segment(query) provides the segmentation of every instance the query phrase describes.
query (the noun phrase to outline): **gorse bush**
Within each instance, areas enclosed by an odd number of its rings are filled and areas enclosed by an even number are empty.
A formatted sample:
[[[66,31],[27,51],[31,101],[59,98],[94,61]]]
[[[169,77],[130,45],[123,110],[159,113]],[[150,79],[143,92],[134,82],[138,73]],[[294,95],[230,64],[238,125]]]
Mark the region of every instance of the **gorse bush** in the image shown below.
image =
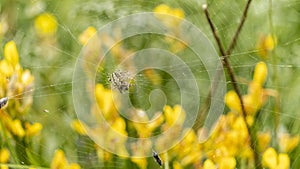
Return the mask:
[[[298,114],[299,70],[299,3],[284,1],[248,2],[198,1],[167,2],[111,1],[51,1],[38,0],[26,2],[11,0],[0,2],[0,39],[2,44],[0,66],[0,169],[25,168],[36,169],[40,168],[63,169],[98,168],[152,168],[243,169],[254,168],[287,169],[300,167],[299,152],[300,130]],[[287,16],[282,16],[281,11],[285,11]]]

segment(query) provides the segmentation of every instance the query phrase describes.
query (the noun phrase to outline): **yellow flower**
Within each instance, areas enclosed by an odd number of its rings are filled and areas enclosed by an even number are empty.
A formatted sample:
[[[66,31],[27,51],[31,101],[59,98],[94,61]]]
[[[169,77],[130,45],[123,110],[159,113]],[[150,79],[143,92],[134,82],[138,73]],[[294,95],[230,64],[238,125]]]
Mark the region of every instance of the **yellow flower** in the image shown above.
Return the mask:
[[[95,93],[97,104],[98,105],[100,110],[105,118],[106,119],[108,119],[113,116],[116,111],[116,107],[115,106],[116,100],[113,99],[113,94],[112,90],[108,89],[105,89],[103,85],[101,84],[97,84],[95,88]]]
[[[14,41],[9,41],[9,42],[5,44],[4,49],[4,57],[7,62],[13,66],[13,69],[19,62],[19,56],[16,45]]]
[[[173,110],[170,106],[166,105],[164,108],[164,112],[165,118],[167,125],[171,127],[171,126],[175,124],[180,125],[182,125],[185,119],[185,113],[183,109],[182,109],[180,105],[175,105],[173,108]]]
[[[111,127],[111,128],[106,131],[105,137],[105,141],[112,150],[113,151],[117,152],[117,155],[118,153],[120,157],[124,157],[128,156],[128,153],[125,146],[125,141],[126,143],[127,137],[126,124],[124,119],[120,117],[118,117],[112,122]]]
[[[68,164],[67,159],[66,159],[63,151],[59,149],[58,151],[57,149],[52,160],[51,165],[51,169],[64,169],[66,168]]]
[[[243,140],[247,138],[248,137],[248,133],[247,126],[243,118],[244,117],[239,116],[236,120],[232,125],[232,129],[236,131],[239,131],[239,139]]]
[[[179,162],[178,161],[174,161],[173,164],[173,168],[176,169],[183,169],[183,168]]]
[[[21,79],[21,83],[25,85],[26,86],[31,85],[33,83],[34,79],[34,78],[30,72],[29,70],[24,70],[26,71],[23,71]]]
[[[247,94],[249,95],[244,95],[243,97],[243,101],[245,109],[245,110],[248,116],[249,115],[254,116],[259,109],[261,108],[262,104],[262,98],[260,97],[256,97],[256,96],[252,94]]]
[[[112,154],[104,150],[96,144],[95,146],[97,153],[98,158],[101,160],[106,161],[110,161],[112,158]]]
[[[200,160],[202,156],[202,152],[199,145],[198,140],[198,138],[194,130],[192,129],[185,129],[184,132],[184,136],[180,143],[175,145],[170,151],[170,156],[175,155],[178,162],[180,162],[176,165],[179,167],[185,167],[191,164],[194,164]]]
[[[25,126],[26,131],[26,135],[30,137],[39,134],[43,127],[41,123],[35,123],[31,125],[32,124],[26,123]]]
[[[86,132],[84,128],[85,128],[83,124],[78,120],[73,120],[71,125],[73,129],[81,135],[86,135]]]
[[[55,153],[51,163],[51,169],[80,169],[80,166],[76,163],[69,164],[66,158],[65,159],[65,155],[63,151],[59,149],[58,148]]]
[[[141,110],[137,110],[139,111],[134,112],[132,116],[133,121],[132,123],[135,128],[137,131],[140,138],[147,138],[151,136],[153,131],[160,125],[162,124],[164,120],[163,116],[159,113],[153,116],[153,117],[150,121],[145,111]]]
[[[5,148],[1,148],[3,149],[0,149],[0,163],[7,163],[9,159],[10,155],[9,151]]]
[[[269,132],[261,132],[257,134],[258,143],[258,147],[260,151],[262,151],[267,148],[267,147],[269,144],[271,140],[271,133]]]
[[[147,162],[146,158],[131,157],[131,161],[138,165],[139,168],[142,169],[146,169],[147,167]]]
[[[280,149],[282,152],[286,152],[287,153],[291,151],[297,146],[298,146],[300,138],[300,136],[298,135],[292,137],[291,135],[287,133],[284,133],[279,135],[279,145]]]
[[[56,33],[57,27],[57,22],[55,16],[54,16],[51,14],[46,12],[39,15],[35,20],[35,28],[37,32],[38,35],[43,37],[52,36]]]
[[[8,169],[10,168],[6,165],[0,165],[2,167],[0,169]]]
[[[175,16],[180,18],[184,18],[185,17],[184,14],[183,10],[179,8],[172,9],[172,8],[165,4],[160,4],[162,5],[157,5],[159,6],[155,7],[153,11],[158,14],[167,14]]]
[[[153,12],[154,12],[156,17],[162,21],[166,26],[170,28],[174,28],[177,29],[177,27],[180,23],[181,21],[185,16],[183,10],[179,8],[175,8],[175,9],[172,8],[167,5],[163,4],[161,4],[154,8]],[[177,19],[175,19],[168,16],[166,15],[171,15],[177,17],[179,18]]]
[[[211,160],[209,159],[205,160],[205,161],[203,165],[203,169],[218,169],[216,168],[221,169],[235,169],[236,165],[236,161],[234,157],[222,157],[216,164]]]
[[[156,85],[160,85],[162,82],[162,78],[157,72],[152,69],[147,69],[143,71],[144,76],[153,84]]]
[[[66,168],[69,169],[80,169],[80,167],[77,163],[73,163],[71,164]]]
[[[253,81],[258,83],[259,85],[263,85],[266,79],[267,75],[267,66],[264,62],[261,62],[257,63],[255,68],[253,77]]]
[[[254,72],[253,81],[249,82],[248,93],[249,94],[242,96],[245,110],[249,118],[250,121],[247,121],[250,126],[252,125],[253,121],[251,121],[253,117],[263,105],[265,103],[267,96],[265,90],[267,89],[263,89],[263,85],[266,79],[267,75],[267,67],[265,63],[263,62],[258,62],[256,66]],[[241,112],[241,107],[238,95],[235,91],[229,91],[225,96],[225,103],[230,109],[234,111]]]
[[[2,75],[4,78],[5,79],[8,77],[11,77],[13,75],[14,71],[14,69],[12,65],[7,62],[9,61],[5,60],[1,60],[0,62],[0,66],[1,70],[0,71]],[[5,82],[3,83],[7,84],[6,80],[3,81]]]
[[[80,34],[79,39],[79,40],[82,45],[86,45],[89,39],[97,32],[96,28],[95,28],[91,26],[89,26],[86,30],[82,31],[84,32]]]
[[[127,135],[126,128],[126,124],[123,118],[120,117],[116,119],[112,125],[112,128],[118,132],[122,134]]]
[[[169,12],[169,14],[180,18],[184,18],[185,16],[185,15],[182,9],[178,8],[176,8],[172,10]]]
[[[217,168],[212,160],[208,159],[206,160],[205,161],[203,165],[203,169],[217,169]]]
[[[290,160],[287,154],[281,154],[283,153],[277,154],[277,153],[274,148],[270,147],[263,153],[262,159],[262,163],[264,167],[267,167],[271,169],[289,169],[290,165]]]
[[[1,36],[2,38],[3,34],[4,36],[7,31],[9,27],[8,28],[8,24],[6,20],[2,18],[1,20],[0,18],[0,38]]]
[[[235,169],[236,165],[236,161],[234,157],[224,157],[218,162],[219,166],[219,169]]]
[[[277,42],[277,39],[274,35],[274,37],[270,34],[266,35],[260,37],[256,47],[258,51],[259,57],[260,55],[263,59],[267,59],[267,56],[268,58],[270,52],[273,51],[275,46],[276,46]]]
[[[232,90],[228,92],[227,92],[225,96],[225,104],[232,110],[239,112],[241,112],[241,106],[239,98],[236,92]]]
[[[10,126],[11,132],[15,135],[21,138],[24,137],[25,133],[24,129],[23,128],[20,120],[18,119],[14,119],[16,120],[11,121]]]

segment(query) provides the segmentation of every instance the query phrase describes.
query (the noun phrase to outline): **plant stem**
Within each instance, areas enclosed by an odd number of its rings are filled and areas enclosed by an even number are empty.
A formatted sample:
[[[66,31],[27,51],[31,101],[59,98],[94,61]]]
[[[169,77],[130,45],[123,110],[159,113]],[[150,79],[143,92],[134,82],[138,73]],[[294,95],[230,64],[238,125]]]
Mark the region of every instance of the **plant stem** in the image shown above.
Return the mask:
[[[164,160],[165,158],[164,163],[164,169],[169,169],[168,155],[168,154],[166,151],[164,154]]]
[[[238,86],[237,81],[235,77],[233,69],[231,66],[228,58],[232,51],[236,43],[238,37],[240,33],[246,19],[248,10],[251,2],[251,0],[248,0],[245,8],[243,13],[241,21],[229,47],[226,53],[225,52],[215,28],[210,17],[207,9],[207,5],[205,3],[202,7],[204,11],[209,24],[212,31],[215,39],[217,43],[218,47],[223,59],[223,63],[224,67],[226,67],[231,80],[235,91],[237,94],[239,98],[242,110],[242,115],[247,128],[250,144],[250,146],[253,151],[254,155],[255,165],[257,168],[261,168],[261,164],[258,156],[255,144],[255,133],[252,133],[250,127],[247,122],[246,117],[247,117],[242,97],[241,93]]]
[[[243,26],[246,19],[247,15],[250,5],[250,4],[252,0],[248,0],[243,12],[241,20],[238,27],[232,40],[226,53],[228,58],[229,56],[230,55],[232,51],[235,46],[237,40]]]
[[[279,92],[276,98],[275,97],[274,114],[274,123],[275,125],[273,133],[275,138],[277,138],[277,133],[280,117],[280,105]],[[271,50],[272,59],[273,69],[273,80],[275,87],[276,90],[279,91],[278,88],[278,78],[277,63],[277,57],[275,51],[275,46],[274,44],[274,48],[272,52]],[[272,0],[269,0],[269,9],[268,13],[269,19],[269,25],[272,38],[274,42],[274,43],[276,42],[273,25],[273,21],[272,17],[273,13],[273,9],[272,11],[273,5]]]
[[[16,154],[15,153],[15,152],[11,144],[6,132],[7,132],[5,129],[4,125],[0,120],[0,124],[3,135],[5,139],[5,141],[7,144],[8,148],[10,152],[14,162],[17,164],[19,164],[19,161]]]

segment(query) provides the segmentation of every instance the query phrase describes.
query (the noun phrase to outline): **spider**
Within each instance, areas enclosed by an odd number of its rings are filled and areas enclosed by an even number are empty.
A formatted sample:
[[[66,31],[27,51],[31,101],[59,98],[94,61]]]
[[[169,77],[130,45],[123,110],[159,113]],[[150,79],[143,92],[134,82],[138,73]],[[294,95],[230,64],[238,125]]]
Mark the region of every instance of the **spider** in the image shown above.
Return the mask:
[[[113,87],[118,89],[120,93],[124,93],[127,92],[132,84],[131,85],[132,78],[130,74],[131,73],[125,72],[127,71],[116,70],[116,71],[112,73],[110,77],[108,77],[108,79],[111,83],[113,86]]]

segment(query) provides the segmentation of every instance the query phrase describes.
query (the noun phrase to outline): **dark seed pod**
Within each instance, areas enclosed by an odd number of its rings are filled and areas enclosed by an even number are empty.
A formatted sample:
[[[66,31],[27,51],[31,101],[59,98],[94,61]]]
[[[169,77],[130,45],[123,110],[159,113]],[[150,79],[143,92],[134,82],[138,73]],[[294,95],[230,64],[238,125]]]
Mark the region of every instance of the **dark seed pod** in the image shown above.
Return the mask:
[[[163,165],[163,163],[161,159],[157,153],[153,150],[151,151],[153,151],[152,154],[153,157],[156,162],[161,166]]]
[[[6,97],[2,98],[0,100],[0,109],[1,109],[7,104],[8,100],[8,98]]]

